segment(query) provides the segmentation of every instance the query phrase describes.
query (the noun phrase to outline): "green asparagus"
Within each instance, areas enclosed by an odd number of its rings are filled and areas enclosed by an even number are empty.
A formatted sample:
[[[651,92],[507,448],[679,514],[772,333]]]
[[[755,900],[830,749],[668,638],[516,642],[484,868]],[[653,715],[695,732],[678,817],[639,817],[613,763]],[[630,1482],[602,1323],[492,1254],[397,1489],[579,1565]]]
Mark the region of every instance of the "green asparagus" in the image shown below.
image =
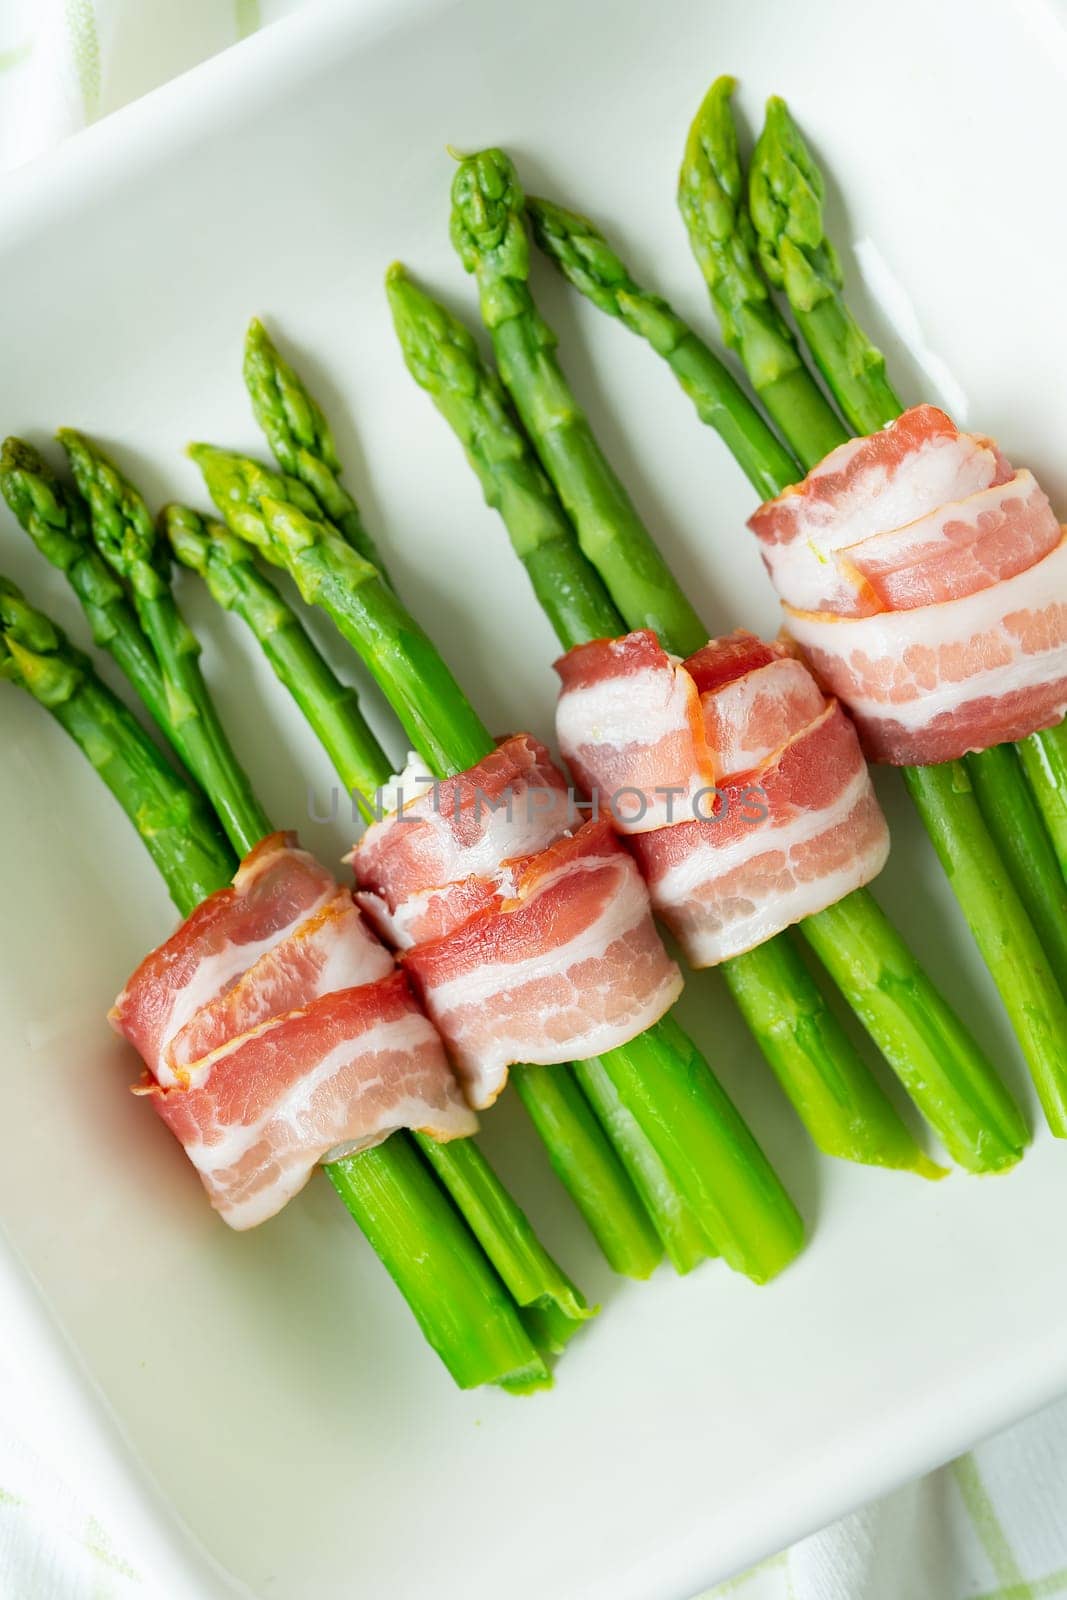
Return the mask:
[[[48,561],[65,573],[83,608],[95,643],[110,652],[162,730],[170,736],[164,685],[154,654],[121,585],[93,546],[85,503],[77,492],[65,486],[33,447],[14,437],[5,440],[0,456],[0,490],[16,518]]]
[[[627,624],[609,597],[598,574],[577,546],[573,530],[507,400],[497,373],[481,356],[468,329],[394,265],[387,276],[387,291],[401,348],[413,377],[431,396],[460,439],[489,503],[499,510],[512,543],[565,649],[593,638],[619,636]],[[723,965],[727,982],[756,1040],[817,1146],[826,1153],[847,1159],[923,1171],[932,1170],[847,1037],[790,941],[781,937]]]
[[[548,1370],[483,1253],[404,1135],[396,1134],[384,1146],[339,1161],[327,1169],[346,1204],[401,1289],[427,1337],[461,1387],[495,1382],[524,1392],[550,1383]],[[0,579],[0,674],[27,691],[49,711],[83,751],[135,825],[183,916],[231,879],[236,864],[200,794],[172,771],[141,727],[97,676],[88,658],[73,649],[46,616],[30,607],[13,584]]]
[[[243,373],[255,414],[282,472],[302,482],[351,546],[386,575],[382,561],[355,502],[342,483],[340,462],[328,420],[296,371],[280,355],[260,322],[253,318],[246,336]]]
[[[130,712],[97,675],[89,658],[72,646],[58,627],[28,603],[17,586],[0,576],[0,674],[26,690],[48,710],[80,748],[134,823],[183,916],[232,875],[234,860],[201,793],[176,774]]]
[[[143,632],[154,650],[164,686],[167,720],[191,771],[211,799],[229,839],[242,856],[271,830],[222,728],[199,667],[199,644],[179,612],[169,582],[170,553],[157,531],[142,497],[95,445],[74,430],[63,429],[58,436],[66,449],[79,491],[88,504],[93,538],[99,551],[117,577],[128,587]]]
[[[365,661],[399,715],[414,746],[435,776],[443,777],[472,765],[494,747],[483,727],[479,748],[470,736],[479,721],[441,660],[429,671],[432,645],[391,593],[330,526],[280,499],[255,497],[256,474],[233,457],[204,445],[192,447],[213,499],[233,531],[288,567],[306,599],[322,604]],[[765,1281],[786,1266],[803,1245],[803,1228],[797,1211],[749,1134],[744,1139],[724,1110],[722,1093],[705,1064],[695,1067],[691,1046],[683,1051],[662,1023],[635,1041],[600,1058],[616,1089],[723,1258],[758,1281]],[[717,1148],[722,1162],[713,1174],[701,1169],[708,1149]],[[411,714],[412,684],[422,677],[422,701]],[[680,1128],[672,1119],[674,1106],[685,1102],[686,1116]],[[724,1220],[725,1197],[730,1196],[729,1216]]]
[[[529,249],[522,194],[512,163],[502,151],[490,149],[460,161],[453,184],[452,239],[466,270],[476,275],[483,316],[506,387],[577,532],[581,549],[599,570],[618,604],[620,591],[631,592],[658,632],[680,639],[687,654],[707,640],[695,611],[676,585],[623,486],[599,448],[588,423],[569,388],[555,353],[556,338],[536,310],[527,282]]]
[[[641,286],[590,220],[543,199],[528,197],[526,203],[535,241],[575,288],[607,314],[618,318],[629,330],[645,340],[666,361],[703,422],[719,434],[763,500],[775,496],[781,483],[796,475],[796,465],[727,368],[666,300]]]
[[[974,1170],[1011,1166],[1028,1140],[1024,1122],[989,1062],[915,961],[868,894],[861,892],[850,898],[848,915],[864,932],[866,987],[863,993],[851,981],[844,991],[887,1060],[929,1113],[938,1115],[937,1129],[955,1158]],[[581,449],[570,452],[565,471],[573,494],[597,520],[602,535],[591,558],[628,627],[654,629],[666,650],[685,657],[709,636],[667,566],[660,561],[656,615],[643,608],[646,597],[641,586],[627,581],[628,551],[642,549],[633,541],[632,526],[615,524],[611,500],[601,500],[602,473],[588,469],[592,451],[602,460],[587,424]],[[500,236],[513,240],[525,231],[523,195],[509,162],[497,152],[464,161],[454,187],[453,234],[462,241],[469,270],[478,270],[484,317],[495,310],[486,290],[502,288],[495,260]],[[960,1081],[980,1084],[979,1103],[998,1105],[996,1124],[977,1148],[959,1140],[959,1120],[950,1114]],[[535,432],[530,435],[558,492],[560,457],[568,452],[566,440],[557,440],[554,453],[546,455]],[[940,1018],[937,1031],[906,1016],[920,995],[924,1013]],[[553,395],[557,412],[567,409],[565,383],[558,369]],[[827,911],[804,921],[801,928],[812,941],[819,937],[818,919],[830,916]],[[511,288],[520,254],[513,244],[503,285]],[[664,614],[684,619],[684,633],[662,624]],[[948,1063],[940,1049],[950,1039],[956,1056]],[[907,968],[918,987],[898,982],[898,974]],[[501,362],[501,377],[515,396],[508,368]],[[474,199],[480,185],[488,191],[481,207]],[[836,975],[843,980],[849,968],[841,966]],[[872,1004],[872,985],[880,990]],[[642,527],[643,541],[652,542]]]
[[[679,178],[678,202],[694,254],[703,275],[727,345],[737,352],[758,396],[777,426],[791,441],[806,470],[847,438],[837,418],[804,364],[791,333],[774,304],[755,260],[756,242],[745,204],[737,137],[729,102],[736,80],[721,76],[711,87],[690,128]]]

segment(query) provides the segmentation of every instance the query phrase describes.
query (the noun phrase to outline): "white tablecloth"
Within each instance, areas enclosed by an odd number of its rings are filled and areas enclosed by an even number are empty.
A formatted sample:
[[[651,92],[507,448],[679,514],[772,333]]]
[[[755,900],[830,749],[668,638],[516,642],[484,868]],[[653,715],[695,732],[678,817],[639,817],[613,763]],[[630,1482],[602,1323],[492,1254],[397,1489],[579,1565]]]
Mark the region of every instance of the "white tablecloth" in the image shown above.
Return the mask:
[[[846,1519],[711,1591],[738,1600],[1033,1600],[1067,1593],[1067,1399],[947,1467]],[[24,162],[86,124],[301,4],[303,0],[0,0],[0,169]],[[122,1526],[106,1506],[82,1504],[64,1484],[62,1462],[42,1460],[24,1436],[5,1428],[3,1353],[0,1347],[0,1600],[161,1600],[149,1574],[137,1574],[123,1557]]]

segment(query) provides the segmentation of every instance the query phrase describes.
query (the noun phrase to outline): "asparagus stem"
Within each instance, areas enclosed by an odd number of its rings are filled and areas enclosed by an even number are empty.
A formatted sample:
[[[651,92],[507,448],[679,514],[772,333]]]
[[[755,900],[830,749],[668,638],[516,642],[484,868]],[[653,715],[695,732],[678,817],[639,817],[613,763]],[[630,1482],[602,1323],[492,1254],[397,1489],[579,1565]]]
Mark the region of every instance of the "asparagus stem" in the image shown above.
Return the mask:
[[[1063,873],[1067,878],[1067,724],[1061,723],[1055,727],[1037,732],[1020,742],[1016,747],[1032,792],[1041,812]]]
[[[1016,746],[1000,745],[966,757],[966,767],[981,810],[1061,990],[1067,996],[1067,884],[1033,792],[1027,782]]]
[[[1042,836],[1042,825],[1028,801],[1011,752],[986,751],[967,759],[978,803],[962,770],[937,778],[906,772],[909,788],[925,818],[936,814],[935,844],[943,860],[984,859],[1004,893],[980,897],[980,875],[957,868],[952,878],[966,916],[982,948],[992,952],[991,969],[1033,1072],[1054,1129],[1062,1132],[1061,1097],[1067,1088],[1067,1065],[1054,1071],[1055,1056],[1067,1057],[1067,1011],[1056,981],[1067,936],[1063,879]],[[868,432],[895,418],[903,408],[885,375],[884,357],[869,342],[844,304],[840,266],[823,229],[823,178],[782,100],[769,101],[766,122],[754,155],[750,184],[750,208],[760,239],[760,257],[771,280],[785,290],[802,333],[850,425],[858,432]],[[1000,959],[997,952],[1020,940],[1038,964],[1028,980],[1046,994],[1056,989],[1060,999],[1050,1014],[1037,1021],[1014,988],[1013,966]],[[1039,806],[1049,791],[1040,781],[1031,792]]]
[[[687,655],[707,641],[697,615],[671,575],[624,488],[600,448],[564,377],[555,353],[556,337],[538,314],[528,286],[529,247],[522,192],[512,164],[500,150],[487,150],[461,161],[453,181],[452,239],[466,270],[476,275],[483,318],[489,331],[503,382],[576,530],[582,550],[596,566],[617,603],[621,591],[633,592],[658,631],[681,639]]]
[[[92,544],[87,510],[80,494],[64,485],[33,447],[14,437],[5,440],[0,457],[0,490],[13,514],[47,560],[64,573],[82,605],[95,644],[109,651],[163,732],[170,737],[164,687],[155,656],[122,587]]]
[[[292,483],[247,461],[202,445],[193,449],[210,491],[236,532],[249,539],[270,560],[289,568],[306,598],[321,603],[364,659],[396,710],[410,737],[440,777],[449,770],[447,751],[463,751],[462,766],[472,765],[494,746],[433,647],[372,567],[350,548],[329,525],[306,516],[295,505],[257,498],[261,492],[285,493]],[[574,1084],[569,1095],[541,1069],[527,1076],[521,1090],[523,1102],[548,1146],[551,1161],[614,1268],[630,1276],[646,1277],[656,1263],[648,1245],[653,1237],[638,1197],[617,1155]],[[383,754],[374,787],[387,780],[391,769]],[[295,522],[298,526],[295,538],[286,532]]]
[[[648,343],[666,361],[703,422],[719,434],[763,500],[775,496],[779,482],[801,476],[793,460],[720,359],[664,299],[641,286],[595,226],[587,218],[545,200],[528,197],[526,202],[536,243],[577,290]]]
[[[55,624],[29,604],[13,584],[0,576],[0,675],[24,688],[47,709],[81,749],[134,824],[161,873],[182,916],[233,875],[233,858],[202,795],[176,774],[138,722],[97,675],[89,658],[73,647]]]
[[[551,485],[538,466],[530,444],[508,408],[500,381],[464,326],[395,267],[386,280],[394,321],[411,374],[430,394],[459,437],[482,483],[492,486],[513,547],[530,574],[538,599],[555,588],[565,595],[565,603],[554,605],[548,613],[564,649],[592,638],[624,634],[629,624],[607,595],[598,572],[582,553]],[[727,981],[756,1039],[817,1146],[841,1157],[924,1171],[929,1165],[840,1026],[809,973],[789,942],[780,938],[723,967]]]
[[[994,979],[1030,1069],[1050,1127],[1056,1136],[1067,1137],[1067,1006],[1016,891],[984,823],[965,766],[959,761],[904,770],[905,780],[986,963]]]
[[[244,358],[244,376],[255,414],[282,472],[302,482],[348,543],[386,577],[384,566],[352,496],[340,481],[341,466],[331,430],[326,417],[296,371],[280,355],[259,320],[253,318],[246,335]]]
[[[250,549],[221,524],[181,505],[168,505],[161,514],[161,524],[176,559],[200,574],[218,604],[237,613],[256,637],[280,682],[286,687],[324,747],[342,783],[368,822],[374,818],[373,795],[392,773],[392,764],[362,715],[356,690],[338,679],[308,635],[296,613],[259,568]]]
[[[493,1264],[516,1305],[535,1314],[529,1330],[536,1345],[546,1333],[551,1342],[546,1353],[559,1354],[566,1341],[592,1314],[583,1296],[541,1244],[522,1209],[508,1193],[473,1140],[464,1139],[441,1143],[426,1135],[415,1134],[416,1142]]]
[[[599,1059],[627,1108],[639,1121],[665,1164],[681,1183],[690,1206],[728,1264],[761,1284],[775,1277],[803,1247],[803,1222],[752,1134],[696,1048],[670,1014],[644,1034]]]
[[[520,1065],[511,1069],[511,1080],[549,1155],[550,1161],[614,1271],[635,1279],[648,1279],[663,1255],[659,1237],[615,1145],[609,1137],[570,1068],[564,1065],[528,1067]]]
[[[270,498],[269,486],[254,465],[203,445],[191,450],[204,473],[210,493],[233,531],[288,567],[305,597],[324,606],[362,657],[397,712],[413,745],[435,776],[443,777],[471,766],[492,748],[492,743],[442,660],[394,595],[328,525],[309,516],[290,503]],[[660,1023],[641,1036],[648,1054],[649,1083],[640,1099],[633,1090],[631,1063],[641,1055],[637,1041],[599,1058],[619,1093],[724,1257],[762,1281],[786,1263],[788,1232],[794,1255],[802,1243],[800,1223],[788,1231],[783,1219],[795,1210],[756,1144],[735,1140],[731,1159],[719,1173],[700,1175],[673,1166],[720,1143],[726,1116],[719,1101],[726,1100],[707,1067],[684,1036]],[[652,1085],[661,1084],[664,1104],[686,1104],[694,1127],[669,1139],[655,1110],[658,1092]],[[743,1241],[765,1226],[766,1253],[747,1246]],[[730,1237],[719,1210],[743,1207],[747,1214],[730,1217]],[[714,1086],[692,1086],[698,1068]],[[415,680],[421,680],[421,694],[415,704]]]
[[[737,83],[731,77],[720,77],[711,87],[690,128],[679,177],[678,201],[694,255],[703,275],[727,345],[737,352],[764,406],[807,470],[847,438],[834,412],[804,364],[792,334],[775,307],[755,260],[756,241],[745,205],[737,137],[729,100]]]
[[[686,1274],[708,1257],[718,1254],[717,1248],[698,1221],[696,1215],[677,1189],[667,1167],[645,1135],[639,1122],[622,1102],[615,1085],[598,1058],[577,1061],[574,1065],[575,1076],[601,1123],[608,1129],[615,1148],[626,1158],[626,1168],[650,1218],[671,1264],[680,1275]]]
[[[527,1393],[551,1385],[551,1377],[497,1277],[410,1142],[395,1136],[374,1150],[335,1162],[326,1167],[328,1177],[414,1311],[424,1335],[462,1389],[497,1382],[515,1393]]]
[[[989,1066],[967,1029],[948,1005],[868,892],[862,889],[804,921],[801,930],[954,1160],[974,1173],[1003,1170],[1018,1162],[1029,1139],[1025,1122],[1007,1090]]]
[[[824,231],[822,213],[825,183],[782,99],[774,96],[768,101],[765,126],[753,154],[749,180],[749,211],[758,239],[759,260],[770,284],[786,293],[800,332],[853,434],[871,434],[900,413],[902,408],[886,376],[885,356],[870,342],[849,311],[842,296],[843,278],[838,257]]]
[[[328,522],[304,510],[292,496],[293,482],[252,461],[207,445],[196,444],[189,451],[201,469],[211,497],[234,533],[260,550],[268,561],[288,568],[306,602],[323,607],[381,685],[409,737],[436,776],[475,764],[493,749],[493,741],[430,640],[391,591],[374,566],[356,553]],[[458,767],[451,766],[450,751],[457,751]]]
[[[460,440],[481,485],[486,502],[503,517],[544,612],[560,637],[606,637],[616,630],[618,614],[605,587],[575,543],[574,530],[521,428],[495,371],[481,359],[470,331],[413,283],[399,263],[393,263],[386,276],[387,293],[406,364],[420,386],[426,389]]]
[[[80,492],[88,503],[93,537],[99,551],[118,578],[128,585],[141,625],[155,652],[165,690],[167,718],[192,772],[210,798],[232,844],[242,856],[270,831],[270,824],[256,798],[221,725],[199,668],[199,643],[185,623],[170,591],[170,553],[157,533],[142,497],[95,446],[75,430],[61,430],[59,437],[66,450]]]
[[[177,558],[204,577],[216,601],[244,618],[264,649],[275,672],[310,721],[348,792],[356,795],[368,818],[373,815],[372,796],[391,777],[391,762],[361,715],[355,691],[341,684],[307,634],[292,607],[258,569],[249,548],[220,525],[187,508],[171,505],[161,514],[163,526]],[[541,1245],[523,1211],[511,1197],[476,1144],[468,1139],[442,1144],[417,1134],[415,1139],[518,1305],[534,1315],[533,1342],[546,1338],[553,1354],[589,1314],[582,1296]]]
[[[723,963],[721,970],[728,987],[780,1083],[817,1147],[827,1155],[856,1162],[914,1172],[926,1178],[939,1178],[943,1172],[924,1154],[851,1044],[814,982],[789,935],[779,935],[753,950]]]

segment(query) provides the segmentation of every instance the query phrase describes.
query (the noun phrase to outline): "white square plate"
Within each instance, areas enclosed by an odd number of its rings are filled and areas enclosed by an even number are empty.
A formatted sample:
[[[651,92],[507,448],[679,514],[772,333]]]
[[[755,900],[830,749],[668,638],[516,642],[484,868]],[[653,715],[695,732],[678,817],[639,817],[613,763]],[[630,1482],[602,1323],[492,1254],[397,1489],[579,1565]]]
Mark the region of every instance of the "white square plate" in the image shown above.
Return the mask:
[[[151,865],[109,797],[36,706],[3,690],[0,1212],[12,1259],[0,1282],[5,1332],[71,1461],[98,1491],[122,1496],[115,1522],[171,1596],[241,1593],[297,1600],[319,1593],[499,1600],[676,1600],[1021,1415],[1067,1386],[1066,1149],[1043,1134],[1011,1177],[934,1185],[815,1160],[714,979],[691,983],[684,1013],[802,1203],[814,1240],[801,1262],[765,1291],[714,1268],[637,1287],[608,1281],[512,1105],[490,1115],[488,1140],[559,1254],[605,1310],[563,1361],[555,1393],[529,1401],[454,1392],[326,1185],[317,1182],[273,1225],[241,1238],[217,1224],[167,1133],[123,1090],[132,1068],[102,1018],[127,971],[173,920]],[[450,143],[507,145],[535,187],[601,216],[644,272],[705,328],[710,320],[672,199],[687,121],[713,75],[738,72],[750,126],[766,92],[785,92],[833,174],[831,217],[861,312],[885,344],[905,394],[944,399],[1035,469],[1064,508],[1067,427],[1063,48],[1051,10],[1008,0],[898,0],[892,13],[835,0],[796,5],[700,0],[429,4],[312,8],[7,180],[0,198],[0,344],[4,366],[3,429],[35,435],[71,423],[110,441],[153,499],[200,492],[180,449],[193,436],[260,449],[240,384],[240,345],[249,314],[261,312],[306,365],[334,414],[349,473],[411,605],[431,626],[494,728],[551,727],[553,640],[448,431],[402,370],[380,283],[393,256],[472,312],[475,301],[446,240]],[[536,279],[579,392],[653,528],[716,627],[775,628],[775,606],[742,521],[751,499],[740,475],[645,348],[576,301],[542,265]],[[185,584],[226,719],[275,818],[299,825],[330,780],[324,760],[241,631]],[[1034,1110],[1005,1022],[898,782],[882,782],[896,837],[882,897]],[[0,566],[84,632],[61,582],[5,519]],[[331,860],[347,842],[341,820],[302,831]]]

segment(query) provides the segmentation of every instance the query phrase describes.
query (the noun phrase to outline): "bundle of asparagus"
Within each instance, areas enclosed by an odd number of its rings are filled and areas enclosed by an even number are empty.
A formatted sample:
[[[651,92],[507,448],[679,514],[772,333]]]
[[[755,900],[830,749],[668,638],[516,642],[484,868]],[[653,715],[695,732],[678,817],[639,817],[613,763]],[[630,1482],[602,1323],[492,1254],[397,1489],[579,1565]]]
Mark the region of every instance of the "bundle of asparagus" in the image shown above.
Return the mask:
[[[89,441],[70,432],[63,436],[84,495],[61,482],[31,447],[9,439],[0,462],[0,488],[43,553],[70,576],[98,641],[109,645],[116,660],[137,662],[132,680],[174,745],[203,779],[214,812],[201,791],[174,773],[134,719],[53,625],[6,584],[3,598],[4,674],[31,692],[77,741],[135,823],[183,916],[229,882],[236,866],[235,849],[244,854],[271,831],[220,725],[197,662],[198,645],[179,614],[169,587],[168,558],[139,495]],[[461,1387],[495,1382],[522,1393],[551,1381],[545,1357],[558,1351],[588,1314],[580,1294],[543,1249],[527,1219],[471,1139],[440,1144],[427,1136],[396,1134],[379,1147],[329,1163],[327,1173],[413,1310],[428,1339]],[[306,668],[316,657],[280,603],[259,610],[279,655],[307,685]]]

